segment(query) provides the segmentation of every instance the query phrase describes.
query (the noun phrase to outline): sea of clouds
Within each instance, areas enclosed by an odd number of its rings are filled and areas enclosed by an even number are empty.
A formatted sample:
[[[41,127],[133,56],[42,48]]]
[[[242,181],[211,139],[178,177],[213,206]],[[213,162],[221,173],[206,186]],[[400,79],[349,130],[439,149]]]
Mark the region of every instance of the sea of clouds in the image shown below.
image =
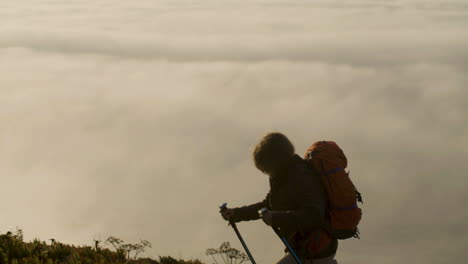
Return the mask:
[[[361,239],[341,242],[337,258],[346,263],[445,263],[462,260],[468,256],[464,248],[468,242],[466,177],[468,154],[468,75],[468,5],[463,1],[265,1],[187,1],[31,1],[22,0],[0,3],[0,172],[2,181],[0,231],[7,231],[17,226],[24,229],[25,238],[55,239],[72,244],[92,244],[92,240],[114,235],[132,243],[144,238],[153,244],[147,256],[169,255],[186,258],[204,258],[204,250],[227,240],[240,249],[240,244],[232,231],[219,216],[217,206],[224,201],[237,206],[259,201],[268,190],[268,179],[254,168],[250,152],[262,135],[270,131],[281,131],[290,137],[300,155],[315,140],[330,139],[341,145],[348,156],[351,176],[364,197]],[[238,225],[259,263],[271,263],[282,256],[283,245],[262,222],[251,222]]]

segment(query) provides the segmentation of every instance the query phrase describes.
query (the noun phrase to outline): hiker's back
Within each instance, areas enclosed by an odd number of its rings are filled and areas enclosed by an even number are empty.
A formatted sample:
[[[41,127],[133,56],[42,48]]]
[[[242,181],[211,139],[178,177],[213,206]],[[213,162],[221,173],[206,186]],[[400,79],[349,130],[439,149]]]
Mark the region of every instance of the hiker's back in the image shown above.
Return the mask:
[[[282,233],[303,257],[313,258],[314,257],[329,257],[336,253],[338,242],[329,235],[323,228],[326,224],[327,220],[327,205],[326,194],[319,175],[315,171],[308,162],[296,155],[288,169],[279,174],[270,177],[270,183],[271,187],[269,199],[271,209],[275,211],[289,211],[296,212],[290,217],[284,214],[274,220],[274,224],[281,227]]]
[[[270,176],[270,205],[271,209],[276,211],[295,210],[302,209],[305,203],[310,206],[313,206],[319,210],[324,217],[324,211],[326,203],[325,196],[325,192],[318,176],[314,177],[314,172],[307,162],[300,157],[296,155],[290,167],[283,172],[276,175]],[[303,195],[306,197],[298,197]],[[311,189],[306,187],[311,187]]]

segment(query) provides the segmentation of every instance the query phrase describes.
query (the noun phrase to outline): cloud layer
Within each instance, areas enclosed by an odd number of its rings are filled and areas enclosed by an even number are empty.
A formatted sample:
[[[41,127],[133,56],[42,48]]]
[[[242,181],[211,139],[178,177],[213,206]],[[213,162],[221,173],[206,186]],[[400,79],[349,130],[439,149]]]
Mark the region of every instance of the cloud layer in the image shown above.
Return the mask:
[[[18,226],[24,228],[26,237],[55,238],[72,243],[90,243],[93,237],[118,236],[127,241],[146,239],[153,243],[152,256],[170,254],[183,257],[203,257],[204,250],[227,239],[240,248],[233,233],[220,219],[216,207],[223,200],[235,206],[260,200],[267,190],[267,178],[255,170],[250,158],[250,149],[265,132],[278,129],[289,135],[300,152],[315,140],[333,139],[343,146],[350,160],[351,175],[365,198],[361,240],[341,242],[338,259],[350,263],[380,262],[446,263],[468,257],[462,248],[468,242],[465,182],[468,112],[466,8],[462,2],[452,2],[354,1],[345,5],[339,2],[257,1],[246,3],[227,1],[183,2],[96,2],[84,1],[31,3],[19,1],[0,6],[3,21],[0,36],[0,77],[1,123],[0,172],[3,176],[4,190],[0,195],[4,210],[0,226],[2,230]],[[244,223],[239,226],[259,262],[273,262],[281,256],[282,244],[260,223]]]

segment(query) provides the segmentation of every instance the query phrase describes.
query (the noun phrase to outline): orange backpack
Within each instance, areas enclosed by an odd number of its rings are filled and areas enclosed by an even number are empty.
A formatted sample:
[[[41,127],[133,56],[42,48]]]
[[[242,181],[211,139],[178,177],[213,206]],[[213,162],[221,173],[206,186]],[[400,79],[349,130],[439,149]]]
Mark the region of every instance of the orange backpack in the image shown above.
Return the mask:
[[[359,238],[359,231],[357,227],[362,215],[362,210],[357,206],[357,201],[362,202],[361,194],[357,190],[349,177],[349,172],[344,172],[347,165],[347,159],[344,153],[338,145],[332,141],[320,141],[315,143],[307,149],[304,157],[312,166],[320,176],[328,199],[328,214],[330,226],[326,228],[329,232],[331,236],[337,239],[345,239],[353,237]]]

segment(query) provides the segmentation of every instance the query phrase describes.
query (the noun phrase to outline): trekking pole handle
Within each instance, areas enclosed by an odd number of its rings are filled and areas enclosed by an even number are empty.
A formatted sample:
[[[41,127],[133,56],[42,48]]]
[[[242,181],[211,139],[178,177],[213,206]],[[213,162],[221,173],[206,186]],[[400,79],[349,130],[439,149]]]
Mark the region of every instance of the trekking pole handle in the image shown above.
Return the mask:
[[[227,210],[227,203],[225,202],[223,203],[219,206],[220,210],[220,212],[222,212],[226,210]],[[234,225],[232,224],[236,225],[235,224],[232,220],[233,219],[228,219],[229,225]]]
[[[227,203],[225,202],[226,203],[222,203],[219,207],[221,212],[227,209]]]
[[[258,210],[258,212],[260,216],[260,217],[267,211],[269,210],[266,208],[261,208],[263,209]]]

